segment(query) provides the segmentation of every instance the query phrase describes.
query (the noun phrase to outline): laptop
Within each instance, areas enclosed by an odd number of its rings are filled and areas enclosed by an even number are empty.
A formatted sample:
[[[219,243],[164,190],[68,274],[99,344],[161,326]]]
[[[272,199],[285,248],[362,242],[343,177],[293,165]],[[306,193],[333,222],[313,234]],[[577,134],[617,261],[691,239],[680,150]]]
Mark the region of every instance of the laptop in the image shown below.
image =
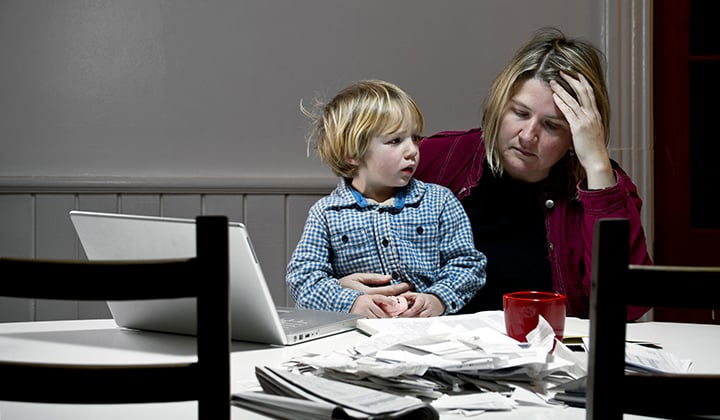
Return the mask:
[[[229,222],[231,332],[233,340],[246,341],[278,345],[290,345],[354,329],[357,320],[365,317],[355,314],[275,306],[253,248],[246,226],[241,223]],[[88,260],[107,260],[188,258],[195,256],[195,219],[189,219],[92,212],[72,210],[70,217]],[[115,322],[121,327],[144,330],[192,335],[196,333],[195,298],[145,301],[109,301],[108,305]]]

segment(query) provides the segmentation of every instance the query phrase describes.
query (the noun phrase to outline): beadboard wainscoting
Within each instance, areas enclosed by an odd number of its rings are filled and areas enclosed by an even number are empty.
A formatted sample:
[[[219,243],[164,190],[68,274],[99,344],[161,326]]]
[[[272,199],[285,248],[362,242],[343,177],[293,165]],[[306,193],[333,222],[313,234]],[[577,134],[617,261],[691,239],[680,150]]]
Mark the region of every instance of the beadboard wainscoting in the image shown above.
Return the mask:
[[[0,179],[0,256],[75,259],[81,260],[86,258],[69,219],[68,212],[74,209],[92,211],[189,218],[204,214],[225,214],[230,220],[246,223],[275,303],[279,305],[292,305],[284,280],[286,264],[302,232],[308,209],[318,199],[333,189],[336,179],[258,179],[242,180],[208,179],[41,179]],[[69,302],[0,298],[0,322],[108,318],[110,314],[105,302]],[[23,273],[2,273],[2,281],[22,281]]]

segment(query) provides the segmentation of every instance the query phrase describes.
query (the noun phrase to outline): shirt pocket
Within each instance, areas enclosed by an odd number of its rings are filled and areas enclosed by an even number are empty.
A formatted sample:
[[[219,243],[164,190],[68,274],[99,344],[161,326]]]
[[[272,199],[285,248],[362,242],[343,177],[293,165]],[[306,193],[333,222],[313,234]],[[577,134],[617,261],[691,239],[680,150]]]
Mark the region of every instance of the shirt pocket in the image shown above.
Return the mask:
[[[401,263],[405,267],[406,271],[414,277],[429,280],[435,277],[439,269],[439,248],[440,242],[438,225],[435,223],[416,224],[411,223],[400,226],[396,231],[398,242],[398,251]]]
[[[366,271],[372,268],[373,264],[370,262],[376,260],[376,254],[370,234],[364,228],[358,228],[332,234],[330,238],[333,254],[333,264],[337,274],[349,274],[360,271]]]

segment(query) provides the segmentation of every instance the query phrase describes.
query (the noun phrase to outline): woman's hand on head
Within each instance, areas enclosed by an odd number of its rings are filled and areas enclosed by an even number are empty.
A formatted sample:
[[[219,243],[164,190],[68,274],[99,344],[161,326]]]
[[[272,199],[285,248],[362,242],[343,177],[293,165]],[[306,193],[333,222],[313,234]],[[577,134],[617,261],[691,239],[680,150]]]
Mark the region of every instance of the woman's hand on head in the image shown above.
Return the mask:
[[[408,292],[401,295],[407,299],[409,308],[406,311],[399,315],[399,317],[424,317],[439,316],[445,313],[445,305],[436,295],[427,293]]]
[[[397,284],[390,284],[392,277],[386,274],[370,273],[354,273],[338,279],[342,287],[361,291],[367,294],[376,294],[388,296],[396,296],[412,290],[412,285],[406,282],[402,282]]]
[[[601,189],[614,185],[616,182],[605,143],[605,133],[602,118],[598,109],[592,87],[584,76],[578,72],[578,80],[561,71],[560,76],[570,85],[577,95],[577,101],[557,82],[551,81],[550,86],[554,93],[553,98],[555,103],[565,117],[569,125],[572,139],[572,146],[577,157],[587,174],[589,189]]]

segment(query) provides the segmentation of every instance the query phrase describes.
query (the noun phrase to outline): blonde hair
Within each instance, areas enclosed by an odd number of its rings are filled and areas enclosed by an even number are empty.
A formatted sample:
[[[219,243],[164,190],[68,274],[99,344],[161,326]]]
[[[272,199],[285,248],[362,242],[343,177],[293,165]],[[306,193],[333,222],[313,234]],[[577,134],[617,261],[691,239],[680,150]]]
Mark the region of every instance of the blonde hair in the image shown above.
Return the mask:
[[[489,167],[497,174],[502,174],[504,170],[496,145],[501,119],[507,108],[508,103],[522,82],[533,78],[548,83],[553,79],[577,100],[577,94],[559,74],[562,71],[576,78],[581,74],[587,79],[592,88],[604,128],[606,147],[609,139],[610,107],[609,97],[605,83],[602,52],[589,43],[579,39],[568,39],[560,30],[553,28],[544,28],[537,32],[533,38],[518,50],[508,66],[497,76],[485,101],[482,119],[483,133]],[[557,165],[564,165],[569,178],[568,188],[572,192],[579,181],[586,177],[584,169],[575,155],[569,152]]]
[[[307,109],[301,104],[301,110],[314,124],[307,137],[308,155],[311,147],[315,148],[321,160],[328,165],[335,175],[346,178],[351,178],[355,175],[358,165],[348,161],[352,159],[358,162],[363,160],[371,139],[380,135],[397,131],[409,118],[414,128],[414,135],[419,137],[424,128],[424,118],[418,106],[412,97],[394,84],[378,80],[363,80],[355,83],[339,92],[331,101],[324,105],[318,100],[315,104],[316,112]]]

